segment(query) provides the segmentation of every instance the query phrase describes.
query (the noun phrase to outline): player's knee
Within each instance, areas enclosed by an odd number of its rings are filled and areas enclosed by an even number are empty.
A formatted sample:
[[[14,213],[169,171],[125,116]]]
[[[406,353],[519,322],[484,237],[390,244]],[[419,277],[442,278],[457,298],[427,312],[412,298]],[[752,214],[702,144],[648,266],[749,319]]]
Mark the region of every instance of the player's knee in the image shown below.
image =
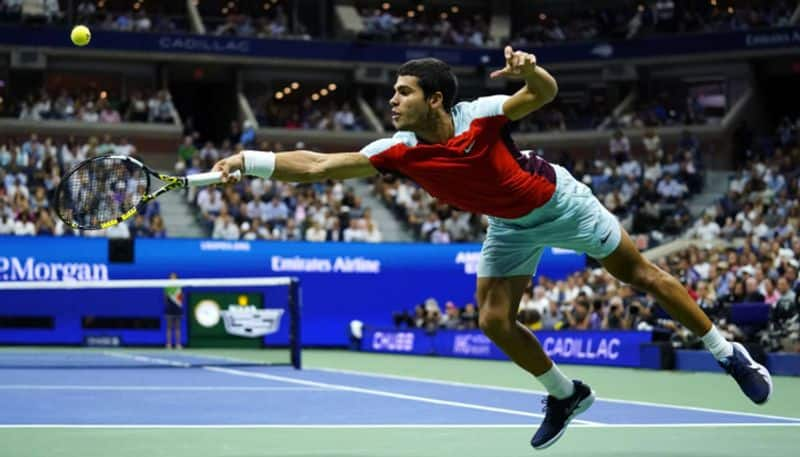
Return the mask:
[[[628,282],[636,289],[648,292],[656,290],[663,289],[664,283],[670,279],[670,276],[654,265],[648,262],[644,267],[634,269]]]
[[[510,332],[512,323],[509,320],[507,314],[498,310],[486,309],[480,311],[479,320],[479,326],[483,333],[491,339],[501,338]]]

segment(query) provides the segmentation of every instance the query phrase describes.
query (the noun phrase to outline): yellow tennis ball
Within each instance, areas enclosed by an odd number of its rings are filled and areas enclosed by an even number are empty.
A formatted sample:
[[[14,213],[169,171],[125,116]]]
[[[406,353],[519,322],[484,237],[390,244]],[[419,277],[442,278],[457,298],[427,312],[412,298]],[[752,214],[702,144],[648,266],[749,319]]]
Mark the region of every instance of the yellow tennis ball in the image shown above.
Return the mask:
[[[72,41],[75,45],[79,46],[83,46],[87,45],[90,41],[91,37],[91,32],[86,26],[82,25],[78,25],[73,28],[70,35]]]

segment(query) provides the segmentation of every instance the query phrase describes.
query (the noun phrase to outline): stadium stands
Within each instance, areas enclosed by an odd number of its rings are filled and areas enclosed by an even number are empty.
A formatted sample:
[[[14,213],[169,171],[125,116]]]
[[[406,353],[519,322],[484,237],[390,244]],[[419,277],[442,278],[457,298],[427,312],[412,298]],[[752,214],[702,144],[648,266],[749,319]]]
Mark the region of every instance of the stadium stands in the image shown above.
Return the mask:
[[[63,89],[56,91],[41,89],[38,93],[29,95],[21,100],[17,108],[9,107],[8,114],[22,120],[40,121],[55,120],[72,120],[86,122],[112,123],[127,122],[147,122],[174,123],[174,107],[167,91],[147,92],[133,91],[127,99],[121,100],[106,91],[87,90],[80,92]]]
[[[457,5],[426,5],[422,3],[397,2],[393,5],[387,2],[369,1],[360,1],[355,4],[363,22],[363,31],[357,36],[361,39],[367,40],[422,44],[432,46],[449,46],[474,47],[495,46],[499,43],[490,35],[489,23],[491,18],[486,4],[480,6],[468,3]]]
[[[130,75],[106,77],[103,72],[87,91],[78,72],[56,59],[54,67],[22,73],[12,72],[4,81],[26,90],[0,91],[0,115],[40,125],[57,153],[31,153],[33,158],[54,157],[59,174],[80,158],[109,151],[150,154],[152,145],[142,138],[157,130],[141,130],[140,123],[166,124],[187,136],[179,150],[179,173],[205,171],[215,160],[245,147],[293,149],[297,140],[274,140],[262,145],[266,132],[315,132],[309,141],[324,147],[330,132],[352,149],[392,130],[386,102],[393,78],[383,71],[371,75],[347,68],[323,69],[318,73],[262,66],[230,76],[174,65],[162,65],[145,59],[127,68],[142,67]],[[330,3],[335,24],[322,24],[311,16],[303,0],[251,1],[163,2],[157,5],[125,0],[46,2],[38,17],[11,0],[0,3],[0,20],[33,25],[82,22],[116,32],[182,32],[226,38],[295,38],[320,40],[348,37],[340,6],[361,13],[362,39],[459,48],[495,48],[504,39],[495,32],[499,23],[510,19],[512,44],[530,46],[591,40],[638,39],[667,34],[715,33],[788,26],[795,11],[788,2],[751,2],[740,5],[687,2],[599,2],[594,9],[587,9],[579,2],[539,5],[513,1],[505,5],[466,1],[459,4],[363,1]],[[605,205],[639,233],[658,233],[650,240],[678,235],[693,224],[687,201],[702,191],[707,160],[726,134],[723,118],[734,116],[734,104],[747,99],[746,76],[726,67],[717,74],[709,67],[678,78],[657,64],[617,78],[572,68],[559,73],[560,90],[558,100],[514,127],[522,145],[565,166],[592,188]],[[341,183],[272,189],[267,182],[267,191],[252,196],[252,180],[220,196],[221,208],[202,208],[195,194],[189,194],[206,233],[233,238],[235,231],[217,219],[234,221],[241,237],[305,239],[307,230],[315,240],[324,229],[326,238],[361,239],[370,221],[360,218],[361,209],[345,199]],[[370,181],[374,193],[419,240],[443,243],[481,240],[486,220],[441,204],[401,177],[383,177]],[[186,101],[192,94],[173,94],[189,81],[205,80],[227,78],[235,112],[218,116],[232,126],[224,136],[208,132],[209,120],[198,122],[196,108]],[[60,127],[56,121],[77,121],[102,128],[123,125],[107,138],[102,132],[82,133],[85,143],[76,148],[66,134],[49,134]],[[13,137],[3,137],[1,159],[9,164],[26,161],[18,152],[29,142],[30,127]],[[464,97],[486,93],[485,68],[461,68]],[[275,192],[286,207],[287,216],[273,220],[254,210],[242,211],[243,205],[269,205]],[[734,214],[712,216],[723,233],[744,233],[747,224]],[[753,165],[776,190],[793,178],[788,175],[760,170],[788,164]],[[686,129],[676,141],[675,131],[688,126],[719,126],[712,135]],[[305,211],[319,200],[323,206],[315,228]],[[795,127],[792,119],[783,121],[778,141],[786,141]],[[588,132],[590,140],[580,145],[571,144],[573,131]],[[37,194],[32,173],[24,172],[28,194]],[[715,228],[704,220],[697,230],[707,237]],[[180,141],[173,137],[159,142],[171,148]],[[739,183],[752,172],[743,172],[733,183]],[[6,167],[7,177],[21,173]],[[513,86],[492,88],[507,93]],[[330,189],[337,189],[335,198],[327,198]],[[13,205],[13,195],[6,195],[7,205]],[[31,124],[16,124],[17,132]],[[382,238],[376,228],[371,239]],[[350,215],[358,221],[350,228]],[[23,217],[39,220],[35,213]]]
[[[53,204],[55,191],[64,173],[82,160],[104,154],[136,155],[136,147],[123,138],[114,141],[109,134],[100,139],[91,137],[82,142],[72,138],[62,143],[55,142],[49,137],[42,139],[35,132],[18,142],[12,138],[0,143],[0,235],[93,236],[157,236],[164,236],[163,221],[155,220],[160,218],[160,204],[154,201],[147,205],[140,218],[135,221],[136,227],[144,230],[130,232],[126,223],[119,229],[123,232],[105,231],[76,233],[55,216]]]
[[[735,2],[698,2],[676,0],[661,2],[617,2],[613,4],[598,4],[587,10],[582,2],[563,2],[559,5],[522,4],[520,14],[514,15],[514,36],[512,43],[518,46],[537,46],[569,42],[632,39],[664,34],[684,34],[733,31],[785,26],[789,25],[794,9],[789,2],[782,1],[772,2],[764,1],[739,4]],[[539,20],[527,21],[528,17],[535,17]]]

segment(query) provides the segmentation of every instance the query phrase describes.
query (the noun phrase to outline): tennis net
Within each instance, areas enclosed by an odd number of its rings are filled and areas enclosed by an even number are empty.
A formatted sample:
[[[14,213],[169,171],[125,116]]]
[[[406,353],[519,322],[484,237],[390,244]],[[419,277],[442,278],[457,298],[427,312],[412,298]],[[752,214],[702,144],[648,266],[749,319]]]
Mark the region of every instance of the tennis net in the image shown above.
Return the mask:
[[[0,282],[0,368],[186,368],[212,366],[289,365],[299,369],[301,365],[300,312],[300,284],[295,278],[274,277],[270,278],[210,278],[155,280],[125,280],[50,282],[46,281]],[[165,349],[166,341],[173,342],[172,349]],[[170,321],[174,323],[168,336],[167,328]]]

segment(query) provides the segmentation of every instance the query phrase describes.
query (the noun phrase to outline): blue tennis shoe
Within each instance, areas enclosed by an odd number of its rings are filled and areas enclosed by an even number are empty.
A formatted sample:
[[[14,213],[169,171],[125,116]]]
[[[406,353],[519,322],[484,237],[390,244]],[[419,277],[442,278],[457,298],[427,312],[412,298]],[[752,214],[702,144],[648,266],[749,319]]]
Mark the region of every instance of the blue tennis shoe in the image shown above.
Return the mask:
[[[735,379],[741,389],[750,400],[757,404],[764,404],[769,398],[772,392],[772,383],[771,376],[767,369],[753,360],[744,346],[739,343],[732,343],[734,351],[732,355],[719,362],[720,366]]]
[[[536,449],[545,449],[557,441],[563,434],[566,430],[567,426],[574,417],[588,409],[594,401],[595,396],[590,387],[577,380],[573,380],[574,390],[572,396],[559,400],[552,396],[548,396],[544,401],[545,405],[544,409],[545,415],[542,423],[531,441],[531,445]]]

